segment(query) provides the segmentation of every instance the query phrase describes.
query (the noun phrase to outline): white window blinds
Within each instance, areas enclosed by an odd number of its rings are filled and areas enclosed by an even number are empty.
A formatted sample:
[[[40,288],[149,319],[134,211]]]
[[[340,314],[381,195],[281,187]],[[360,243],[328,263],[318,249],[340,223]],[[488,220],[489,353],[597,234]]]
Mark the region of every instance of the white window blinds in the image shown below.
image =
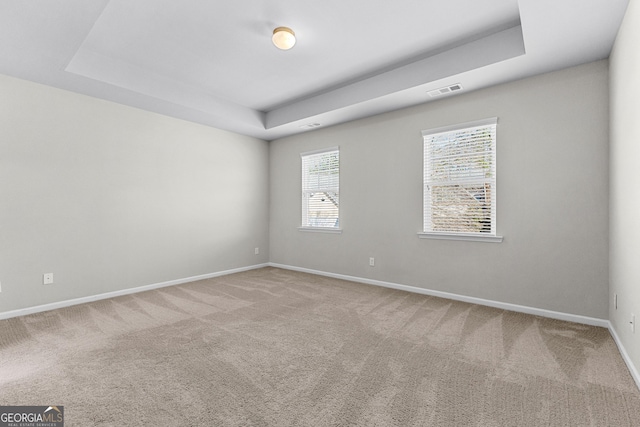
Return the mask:
[[[496,235],[496,133],[497,117],[485,120],[446,128],[423,131],[424,143],[424,232],[431,232]]]
[[[339,149],[335,147],[330,149],[308,153],[301,153],[302,165],[302,227],[339,228]]]

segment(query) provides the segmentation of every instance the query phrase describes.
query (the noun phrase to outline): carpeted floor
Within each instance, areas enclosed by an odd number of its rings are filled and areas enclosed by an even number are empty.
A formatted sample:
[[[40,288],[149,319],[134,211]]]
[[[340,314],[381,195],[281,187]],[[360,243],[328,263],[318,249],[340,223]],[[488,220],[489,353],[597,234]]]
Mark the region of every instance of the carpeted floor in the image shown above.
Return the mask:
[[[540,426],[640,426],[640,395],[608,330],[274,268],[266,268],[22,317],[0,321],[0,405],[64,405],[66,426]]]

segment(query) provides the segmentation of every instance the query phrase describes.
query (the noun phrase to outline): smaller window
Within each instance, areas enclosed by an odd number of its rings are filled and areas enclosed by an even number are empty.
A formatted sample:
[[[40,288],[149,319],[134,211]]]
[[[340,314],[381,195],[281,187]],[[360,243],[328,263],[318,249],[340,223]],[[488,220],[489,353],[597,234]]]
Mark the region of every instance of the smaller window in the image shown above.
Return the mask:
[[[302,166],[302,228],[333,229],[339,229],[339,147],[301,154]]]
[[[425,237],[441,237],[446,235],[464,238],[487,237],[490,242],[496,235],[496,134],[497,117],[476,122],[425,131],[423,131],[424,146],[424,231]]]

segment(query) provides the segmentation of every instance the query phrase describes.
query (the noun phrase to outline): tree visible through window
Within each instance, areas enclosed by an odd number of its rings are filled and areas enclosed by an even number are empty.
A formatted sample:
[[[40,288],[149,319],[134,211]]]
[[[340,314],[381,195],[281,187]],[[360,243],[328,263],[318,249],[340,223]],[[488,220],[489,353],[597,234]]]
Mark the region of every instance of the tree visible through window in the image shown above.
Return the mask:
[[[495,147],[497,118],[477,122],[451,127],[423,131],[424,143],[424,232],[496,235],[496,165]]]
[[[339,148],[332,148],[316,152],[301,154],[302,162],[302,227],[339,228]]]

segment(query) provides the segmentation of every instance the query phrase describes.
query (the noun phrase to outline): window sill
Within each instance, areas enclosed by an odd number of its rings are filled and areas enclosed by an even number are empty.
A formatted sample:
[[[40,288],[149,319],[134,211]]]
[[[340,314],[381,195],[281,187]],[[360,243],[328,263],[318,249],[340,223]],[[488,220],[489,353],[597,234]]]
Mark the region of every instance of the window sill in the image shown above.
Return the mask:
[[[340,234],[342,233],[342,229],[338,228],[322,227],[298,227],[298,230],[302,232],[312,232],[325,233],[336,234]]]
[[[474,234],[452,233],[423,232],[418,232],[418,237],[424,239],[456,240],[463,241],[471,241],[493,243],[501,243],[503,240],[503,236],[481,235]]]

